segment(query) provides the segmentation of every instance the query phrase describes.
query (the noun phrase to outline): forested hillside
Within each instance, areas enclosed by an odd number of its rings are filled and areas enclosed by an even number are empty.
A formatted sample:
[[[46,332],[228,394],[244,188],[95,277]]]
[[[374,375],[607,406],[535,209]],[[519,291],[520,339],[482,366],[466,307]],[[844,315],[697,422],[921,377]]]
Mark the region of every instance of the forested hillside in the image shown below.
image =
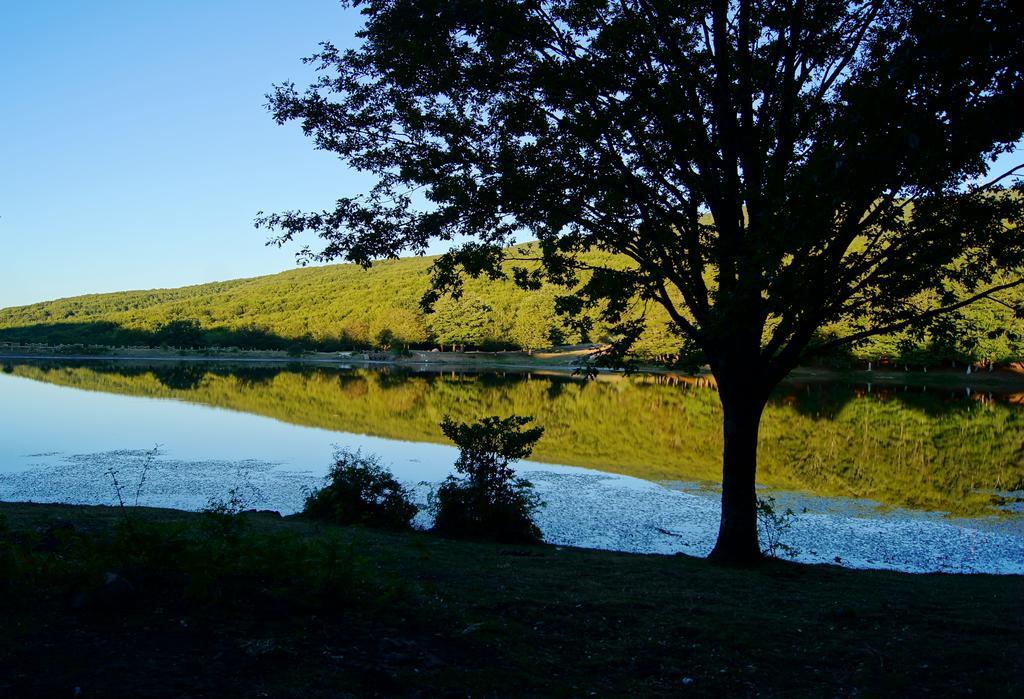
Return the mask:
[[[123,346],[226,347],[285,349],[292,347],[326,350],[399,347],[536,348],[587,341],[602,342],[609,329],[598,320],[588,338],[569,330],[553,310],[553,299],[561,290],[551,287],[529,292],[517,288],[510,280],[468,280],[464,296],[459,301],[441,300],[432,314],[424,314],[417,303],[429,284],[428,271],[433,258],[423,257],[381,262],[366,270],[354,265],[333,265],[297,269],[274,275],[170,289],[87,295],[0,310],[0,342]],[[878,338],[854,350],[854,359],[933,363],[950,360],[1014,362],[1024,357],[1024,320],[1016,317],[1013,306],[1024,303],[1024,292],[1002,297],[1003,303],[984,301],[938,323],[922,339],[897,336]],[[664,311],[653,304],[647,309],[648,329],[635,351],[642,357],[674,356],[680,352],[680,340],[668,331]]]
[[[352,264],[295,269],[281,274],[171,289],[89,295],[0,310],[0,340],[114,345],[165,344],[173,346],[237,346],[257,348],[284,348],[297,342],[310,349],[370,348],[397,344],[419,347],[447,346],[536,348],[580,340],[579,336],[565,333],[553,310],[554,288],[526,293],[510,282],[468,281],[465,297],[458,301],[441,300],[432,314],[423,314],[418,302],[428,287],[431,257],[378,262],[368,271]],[[198,324],[198,334],[189,322]]]

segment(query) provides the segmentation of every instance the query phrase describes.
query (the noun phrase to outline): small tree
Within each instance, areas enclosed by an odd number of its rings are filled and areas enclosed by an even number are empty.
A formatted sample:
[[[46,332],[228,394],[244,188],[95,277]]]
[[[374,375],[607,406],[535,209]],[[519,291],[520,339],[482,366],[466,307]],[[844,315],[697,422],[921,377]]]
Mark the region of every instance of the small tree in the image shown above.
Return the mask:
[[[338,524],[360,524],[399,529],[408,528],[418,509],[410,500],[408,492],[381,464],[379,458],[374,455],[364,455],[359,451],[340,449],[335,453],[335,462],[327,477],[327,484],[322,488],[311,492],[307,498],[303,512],[308,518],[328,521]]]
[[[440,487],[434,499],[435,520],[434,531],[452,537],[494,540],[509,543],[532,543],[540,540],[542,534],[531,517],[540,504],[530,482],[516,476],[510,464],[529,455],[544,429],[539,427],[521,429],[533,419],[514,415],[506,418],[491,416],[475,423],[457,423],[446,417],[441,424],[442,432],[460,448],[460,454],[454,468],[464,477],[449,476]]]

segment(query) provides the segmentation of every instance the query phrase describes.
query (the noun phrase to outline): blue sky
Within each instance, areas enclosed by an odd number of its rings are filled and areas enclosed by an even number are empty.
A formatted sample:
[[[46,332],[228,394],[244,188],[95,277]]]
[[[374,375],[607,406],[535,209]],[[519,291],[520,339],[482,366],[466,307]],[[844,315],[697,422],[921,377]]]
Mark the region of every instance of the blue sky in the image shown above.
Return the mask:
[[[294,267],[294,249],[265,248],[266,233],[252,228],[257,211],[327,208],[338,196],[363,191],[369,181],[348,169],[331,154],[315,151],[296,125],[276,126],[264,109],[265,95],[274,83],[292,79],[301,85],[312,73],[299,59],[314,52],[319,41],[328,39],[340,46],[350,45],[360,17],[332,0],[176,0],[5,2],[0,23],[0,289],[0,307],[85,293],[174,286],[272,273]]]
[[[142,2],[61,1],[5,3],[0,24],[0,276],[0,307],[83,293],[172,286],[277,272],[294,266],[293,250],[264,247],[266,232],[252,228],[256,212],[329,206],[339,194],[358,192],[367,183],[329,154],[315,151],[296,125],[277,126],[262,106],[273,83],[293,78],[301,84],[311,73],[298,59],[314,52],[320,40],[349,44],[360,17],[332,0],[281,0]]]

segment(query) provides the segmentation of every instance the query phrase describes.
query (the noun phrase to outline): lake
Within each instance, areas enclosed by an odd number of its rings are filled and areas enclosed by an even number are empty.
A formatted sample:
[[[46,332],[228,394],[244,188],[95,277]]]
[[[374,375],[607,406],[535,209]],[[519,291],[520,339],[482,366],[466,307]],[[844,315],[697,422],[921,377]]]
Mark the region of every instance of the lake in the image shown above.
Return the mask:
[[[128,503],[198,509],[234,488],[259,508],[293,512],[301,508],[305,491],[321,482],[337,446],[377,453],[422,499],[450,471],[456,455],[437,427],[444,415],[466,422],[487,415],[533,415],[545,431],[531,461],[518,465],[547,503],[537,518],[546,539],[551,543],[654,553],[707,554],[717,530],[721,443],[720,409],[715,391],[702,381],[680,376],[603,376],[592,382],[561,374],[212,364],[193,362],[5,362],[0,381],[0,500],[110,504],[116,501],[111,470],[122,485]],[[821,384],[786,384],[769,403],[762,425],[758,481],[765,495],[796,514],[784,541],[797,549],[796,560],[914,571],[1024,573],[1024,406],[1017,396],[953,388]]]

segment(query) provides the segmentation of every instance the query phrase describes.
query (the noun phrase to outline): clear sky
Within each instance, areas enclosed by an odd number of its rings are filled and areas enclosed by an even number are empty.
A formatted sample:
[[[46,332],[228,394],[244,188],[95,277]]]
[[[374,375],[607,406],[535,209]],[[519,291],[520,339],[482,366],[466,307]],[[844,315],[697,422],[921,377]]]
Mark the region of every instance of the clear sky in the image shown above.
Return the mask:
[[[84,293],[173,286],[271,273],[294,267],[294,249],[265,248],[266,232],[253,229],[252,221],[257,211],[329,207],[338,195],[360,191],[367,183],[333,156],[313,149],[297,125],[277,126],[262,105],[273,83],[291,79],[303,84],[312,73],[299,59],[316,51],[318,42],[329,38],[340,46],[350,44],[360,17],[332,0],[178,0],[174,2],[61,0],[54,2],[6,2],[0,17],[0,307]]]
[[[302,85],[312,73],[299,59],[314,52],[322,39],[349,46],[361,18],[332,0],[62,0],[5,2],[0,17],[0,298],[1,307],[85,293],[174,286],[278,272],[294,266],[294,249],[265,248],[266,232],[252,228],[256,212],[329,207],[337,196],[364,190],[369,181],[350,171],[331,154],[315,151],[296,125],[276,126],[262,105],[273,83],[291,79]]]

